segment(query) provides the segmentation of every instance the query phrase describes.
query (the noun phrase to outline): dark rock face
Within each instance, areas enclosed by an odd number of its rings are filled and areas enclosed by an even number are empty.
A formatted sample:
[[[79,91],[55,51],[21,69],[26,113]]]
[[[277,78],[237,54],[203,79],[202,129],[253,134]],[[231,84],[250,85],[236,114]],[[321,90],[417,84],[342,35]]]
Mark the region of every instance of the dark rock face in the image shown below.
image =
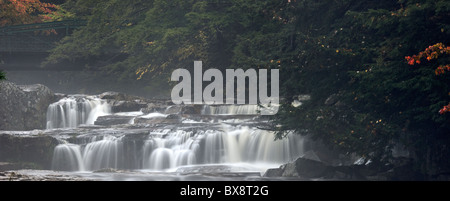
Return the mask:
[[[165,100],[161,100],[147,99],[141,97],[129,95],[121,93],[115,92],[105,92],[97,96],[100,98],[108,101],[111,106],[112,112],[116,113],[121,112],[142,111],[143,113],[162,112],[167,108],[167,104]]]
[[[203,105],[184,105],[182,108],[182,114],[201,114],[202,108],[203,110]]]
[[[140,108],[145,108],[147,107],[147,103],[138,101],[118,101],[114,100],[109,102],[111,105],[112,112],[116,113],[119,112],[126,112],[135,111],[139,111],[142,109]]]
[[[326,172],[327,168],[327,166],[321,162],[313,160],[301,158],[299,158],[295,161],[295,165],[296,171],[297,172],[299,176],[309,177],[314,178],[322,176]]]
[[[132,116],[125,116],[109,115],[105,115],[107,116],[102,116],[98,117],[94,124],[97,125],[108,126],[122,124],[126,124],[130,122],[134,117]]]
[[[266,177],[297,177],[309,179],[343,180],[355,180],[362,181],[366,180],[385,181],[399,181],[422,180],[427,179],[421,174],[414,170],[412,159],[402,158],[398,158],[390,164],[378,165],[373,164],[365,165],[348,165],[336,166],[328,165],[322,162],[301,157],[294,161],[283,165],[278,168],[268,169],[264,175]]]
[[[31,163],[36,165],[35,169],[49,169],[50,167],[54,149],[59,143],[55,138],[48,136],[18,136],[7,134],[0,134],[0,161],[9,161],[22,163]]]
[[[2,81],[0,84],[0,130],[21,130],[44,129],[46,126],[46,112],[49,104],[55,101],[56,97],[52,91],[47,87],[40,84],[19,86],[7,81]]]
[[[267,169],[263,176],[264,177],[280,177],[283,173],[283,169],[279,168],[270,168],[272,169]]]
[[[112,99],[118,101],[132,101],[138,99],[140,99],[140,97],[128,95],[122,93],[116,92],[105,92],[101,94],[100,93],[99,98],[104,99]]]

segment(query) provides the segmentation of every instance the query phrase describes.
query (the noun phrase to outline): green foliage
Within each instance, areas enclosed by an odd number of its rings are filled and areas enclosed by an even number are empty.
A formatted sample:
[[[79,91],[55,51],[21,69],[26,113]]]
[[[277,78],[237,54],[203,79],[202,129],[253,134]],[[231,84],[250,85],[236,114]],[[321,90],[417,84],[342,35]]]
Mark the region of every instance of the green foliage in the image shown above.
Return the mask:
[[[437,66],[435,62],[417,67],[409,67],[403,58],[438,42],[449,43],[449,38],[448,1],[402,1],[389,6],[387,1],[372,5],[369,0],[364,4],[355,4],[344,6],[345,14],[336,18],[329,30],[322,28],[324,32],[317,35],[320,43],[336,50],[336,54],[326,50],[322,56],[320,48],[309,47],[306,55],[319,57],[313,65],[316,69],[297,69],[288,71],[286,83],[282,88],[286,101],[279,116],[274,120],[274,125],[280,125],[278,136],[282,137],[288,130],[304,131],[341,150],[367,155],[377,160],[387,160],[391,155],[390,148],[399,142],[406,144],[418,159],[419,166],[425,171],[430,171],[430,166],[445,167],[449,163],[443,156],[450,156],[450,152],[445,148],[450,141],[450,119],[448,115],[439,115],[439,108],[448,103],[449,77],[435,77],[433,66]],[[314,95],[311,102],[299,108],[290,107],[293,95],[306,93]],[[334,106],[327,106],[323,103],[332,94],[337,94],[340,102]],[[444,58],[441,63],[449,63]],[[328,64],[337,63],[332,67]],[[306,56],[301,60],[306,60]]]
[[[6,77],[4,72],[0,70],[0,80],[2,80],[6,79]]]

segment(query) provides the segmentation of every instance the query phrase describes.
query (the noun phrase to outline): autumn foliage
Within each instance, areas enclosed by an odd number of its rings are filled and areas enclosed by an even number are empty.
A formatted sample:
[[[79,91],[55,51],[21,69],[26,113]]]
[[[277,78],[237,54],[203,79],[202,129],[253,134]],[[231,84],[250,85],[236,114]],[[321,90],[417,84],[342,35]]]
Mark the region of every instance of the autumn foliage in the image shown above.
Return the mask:
[[[406,59],[408,64],[411,65],[419,64],[421,63],[421,59],[426,58],[427,61],[432,61],[430,60],[436,59],[441,55],[446,54],[450,54],[450,47],[446,46],[442,43],[437,43],[437,44],[430,46],[423,51],[418,53],[417,55],[410,56],[406,56],[405,59]],[[445,73],[446,71],[450,71],[450,64],[445,64],[447,65],[441,65],[436,68],[435,73],[436,75],[440,75]],[[443,114],[447,112],[450,112],[450,102],[449,104],[445,106],[441,109],[439,111],[440,114]]]
[[[54,4],[41,2],[40,0],[0,0],[0,26],[4,26],[22,24],[38,23],[50,20],[49,14],[55,12],[58,6]]]

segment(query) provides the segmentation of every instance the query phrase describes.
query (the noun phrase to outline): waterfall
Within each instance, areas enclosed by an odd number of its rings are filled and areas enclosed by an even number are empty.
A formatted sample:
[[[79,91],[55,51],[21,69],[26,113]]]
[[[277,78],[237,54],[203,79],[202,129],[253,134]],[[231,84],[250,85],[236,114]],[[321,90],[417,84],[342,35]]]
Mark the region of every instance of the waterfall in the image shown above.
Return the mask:
[[[52,163],[52,169],[56,170],[75,171],[88,171],[97,170],[105,168],[122,168],[123,162],[123,150],[122,141],[118,138],[110,136],[106,136],[100,140],[96,137],[89,138],[91,142],[83,146],[67,143],[60,144],[55,148]]]
[[[139,148],[134,143],[132,148],[125,143],[125,137],[115,137],[107,135],[100,139],[97,137],[91,137],[89,143],[81,145],[69,144],[61,144],[56,147],[54,153],[52,166],[54,170],[81,171],[93,171],[106,168],[111,168],[120,169],[126,167],[133,169],[139,169],[162,170],[174,168],[187,165],[202,164],[243,163],[274,163],[278,164],[290,161],[303,154],[303,143],[300,136],[290,135],[285,139],[274,141],[274,136],[272,132],[247,127],[237,128],[234,127],[230,128],[224,128],[224,131],[214,130],[200,130],[195,132],[182,130],[158,129],[149,133],[148,138]],[[135,161],[128,160],[129,164],[125,164],[127,160],[125,157],[130,155],[126,150],[141,150],[139,154],[135,154],[140,151],[131,151],[136,157]]]
[[[111,136],[105,136],[105,138],[101,140],[89,143],[84,147],[83,156],[83,161],[85,165],[85,170],[97,170],[105,168],[112,168],[119,169],[123,163],[123,159],[122,142],[120,138],[116,138]]]
[[[261,107],[257,105],[203,105],[202,115],[194,116],[180,113],[182,107],[177,105],[168,106],[163,114],[158,112],[146,113],[139,111],[112,113],[110,107],[105,101],[92,96],[82,96],[78,95],[61,99],[57,102],[50,105],[47,114],[47,128],[75,128],[81,124],[93,124],[98,116],[108,114],[108,118],[118,118],[129,117],[128,124],[113,125],[114,127],[78,130],[84,134],[69,138],[71,143],[63,142],[54,149],[52,168],[56,170],[75,171],[94,171],[107,168],[120,169],[139,169],[157,171],[165,171],[184,166],[219,164],[225,165],[240,164],[257,164],[273,166],[277,166],[295,159],[303,154],[303,141],[301,136],[289,134],[285,139],[275,141],[273,132],[256,128],[252,123],[245,120],[256,117]],[[242,115],[239,117],[227,116],[234,123],[208,121],[209,115]],[[196,123],[181,123],[163,122],[170,115],[175,115],[185,121],[192,117],[196,118]],[[142,121],[138,124],[134,124],[135,119],[149,119],[150,124]],[[154,124],[150,119],[161,119]]]
[[[72,128],[76,127],[81,124],[94,124],[97,117],[111,113],[111,107],[105,102],[107,101],[91,96],[73,96],[69,97],[65,97],[57,102],[50,104],[47,110],[47,129],[58,128]]]
[[[84,169],[83,158],[81,154],[80,146],[75,144],[71,144],[66,143],[62,144],[59,144],[59,145],[55,147],[53,156],[52,165],[52,169],[55,170],[76,171],[83,171]]]
[[[160,132],[153,133],[150,137],[145,143],[143,149],[143,169],[153,169],[158,170],[171,168],[183,165],[188,165],[196,163],[196,151],[198,146],[194,143],[195,139],[190,137],[193,134],[190,132],[179,130],[174,132],[170,132],[170,130],[165,130],[162,132],[168,135],[164,139]]]

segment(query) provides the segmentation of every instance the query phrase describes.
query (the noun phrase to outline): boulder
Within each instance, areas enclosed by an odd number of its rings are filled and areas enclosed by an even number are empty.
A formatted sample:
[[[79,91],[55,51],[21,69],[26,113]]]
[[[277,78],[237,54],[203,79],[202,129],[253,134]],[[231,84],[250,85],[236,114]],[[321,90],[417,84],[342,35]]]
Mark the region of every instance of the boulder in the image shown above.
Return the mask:
[[[53,155],[54,148],[59,144],[58,140],[52,137],[43,135],[31,136],[14,135],[6,134],[0,134],[0,161],[6,161],[15,163],[19,163],[20,167],[25,167],[22,165],[27,164],[29,165],[34,164],[32,169],[50,169]]]
[[[46,114],[48,105],[56,101],[56,96],[49,88],[41,84],[29,85],[15,85],[14,83],[6,81],[0,81],[0,130],[21,130],[44,129],[46,126]]]
[[[203,109],[203,105],[183,105],[182,110],[182,114],[201,114]]]
[[[314,178],[320,178],[326,176],[330,168],[322,162],[305,158],[300,157],[294,161],[283,165],[278,168],[269,169],[265,172],[264,176],[269,177],[280,177],[278,176],[287,177],[291,177]]]
[[[303,177],[312,178],[316,178],[324,176],[325,173],[327,169],[327,167],[324,163],[317,161],[304,158],[298,158],[295,162],[295,169],[298,175]]]
[[[182,120],[180,116],[175,114],[171,114],[167,116],[158,116],[150,118],[146,118],[140,117],[135,118],[134,123],[137,124],[177,124],[182,122]]]
[[[113,125],[126,124],[130,123],[130,121],[135,117],[133,116],[128,116],[110,115],[107,115],[103,116],[99,116],[95,122],[93,123],[96,125],[109,126]]]
[[[182,110],[182,106],[180,105],[173,105],[166,108],[168,109],[165,109],[165,113],[168,114],[180,114]]]
[[[109,91],[111,92],[105,92],[97,96],[102,99],[109,99],[119,101],[132,101],[137,99],[141,99],[140,97],[129,95],[117,92],[113,92]]]
[[[168,106],[163,104],[157,103],[148,103],[146,108],[142,108],[141,111],[145,114],[157,112],[160,113],[164,113],[167,107]]]
[[[111,108],[112,112],[116,113],[119,112],[124,112],[139,111],[143,108],[145,108],[147,107],[147,103],[136,100],[137,101],[131,101],[117,100],[113,100],[109,102],[111,104]]]
[[[283,169],[279,168],[269,168],[271,169],[267,169],[263,176],[264,177],[281,177],[283,173]]]

